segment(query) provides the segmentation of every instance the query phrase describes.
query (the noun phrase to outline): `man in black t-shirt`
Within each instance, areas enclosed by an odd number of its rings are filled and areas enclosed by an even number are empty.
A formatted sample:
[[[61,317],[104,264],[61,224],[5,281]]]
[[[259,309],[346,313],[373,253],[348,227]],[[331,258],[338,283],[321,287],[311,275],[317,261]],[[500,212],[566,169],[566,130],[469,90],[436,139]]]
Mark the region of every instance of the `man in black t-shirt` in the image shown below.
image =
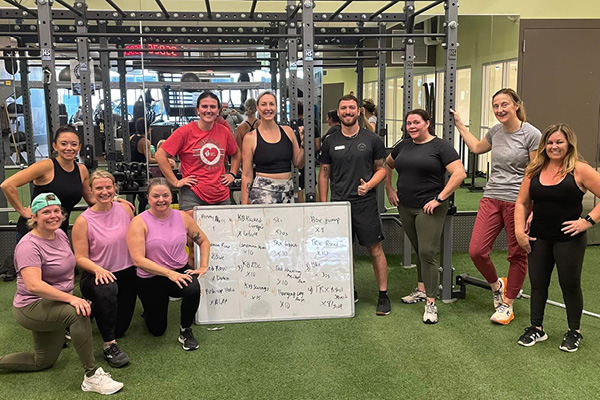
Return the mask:
[[[331,201],[347,201],[351,202],[352,226],[353,234],[361,245],[367,247],[372,259],[375,274],[379,288],[379,297],[376,315],[388,315],[392,309],[387,294],[387,263],[381,242],[384,238],[378,207],[375,188],[386,178],[384,164],[387,154],[382,140],[375,134],[359,127],[358,122],[359,113],[358,100],[353,95],[345,95],[338,102],[338,115],[341,121],[341,130],[332,133],[323,140],[320,159],[321,166],[318,180],[319,196],[321,202],[326,202],[329,185],[331,179]],[[355,290],[355,301],[357,301],[357,295]]]

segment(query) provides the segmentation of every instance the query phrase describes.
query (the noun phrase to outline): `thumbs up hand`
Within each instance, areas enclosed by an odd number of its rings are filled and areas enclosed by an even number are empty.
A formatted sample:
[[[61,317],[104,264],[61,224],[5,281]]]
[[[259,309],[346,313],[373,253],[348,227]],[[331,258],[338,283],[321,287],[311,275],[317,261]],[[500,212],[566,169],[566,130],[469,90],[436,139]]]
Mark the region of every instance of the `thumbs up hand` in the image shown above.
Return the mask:
[[[361,178],[360,180],[360,184],[358,187],[358,194],[359,196],[363,196],[366,195],[371,188],[370,188],[368,183],[366,182]]]

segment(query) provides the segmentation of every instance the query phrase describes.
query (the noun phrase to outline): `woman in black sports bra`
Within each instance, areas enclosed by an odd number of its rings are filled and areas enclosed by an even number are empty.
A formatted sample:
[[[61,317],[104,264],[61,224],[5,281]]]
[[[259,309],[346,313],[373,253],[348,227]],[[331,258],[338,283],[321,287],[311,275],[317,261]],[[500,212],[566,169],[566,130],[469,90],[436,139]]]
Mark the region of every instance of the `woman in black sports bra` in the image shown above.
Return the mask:
[[[548,289],[555,263],[558,271],[559,283],[562,291],[567,313],[568,329],[559,348],[564,351],[573,352],[577,350],[582,337],[580,330],[580,323],[583,307],[583,297],[581,287],[581,272],[587,242],[586,231],[600,219],[600,202],[585,217],[581,216],[583,210],[582,201],[585,193],[589,190],[596,196],[600,196],[600,174],[588,164],[579,160],[576,136],[572,129],[566,124],[554,124],[544,130],[535,158],[526,169],[525,176],[515,206],[515,232],[518,244],[528,252],[529,274],[531,286],[530,313],[531,325],[519,339],[518,344],[528,347],[548,338],[542,327],[545,306],[548,296]],[[533,216],[529,233],[525,229],[527,216],[533,201]]]
[[[278,125],[275,121],[277,109],[277,102],[274,94],[268,90],[258,95],[257,106],[261,121],[260,127],[245,135],[242,147],[242,204],[258,204],[291,203],[293,198],[292,164],[298,168],[302,168],[304,164],[304,151],[301,143],[299,144],[294,133],[290,127]],[[252,180],[253,165],[257,176]]]

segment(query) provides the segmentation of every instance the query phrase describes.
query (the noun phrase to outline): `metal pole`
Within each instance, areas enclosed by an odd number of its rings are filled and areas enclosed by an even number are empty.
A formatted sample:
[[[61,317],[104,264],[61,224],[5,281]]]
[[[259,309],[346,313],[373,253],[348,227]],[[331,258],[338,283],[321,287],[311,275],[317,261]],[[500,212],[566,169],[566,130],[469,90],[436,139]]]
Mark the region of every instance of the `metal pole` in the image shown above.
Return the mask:
[[[453,144],[454,132],[454,121],[449,110],[455,108],[456,82],[457,37],[458,17],[458,2],[445,2],[445,25],[446,40],[442,45],[445,50],[444,100],[443,115],[443,139]],[[452,297],[452,281],[453,273],[451,251],[452,253],[452,215],[447,216],[442,239],[442,254],[441,258],[442,282],[441,299],[444,301],[451,301]],[[451,208],[453,205],[453,196],[449,200]]]
[[[100,63],[103,94],[104,106],[104,130],[106,141],[105,155],[107,163],[107,170],[112,173],[115,169],[116,165],[116,157],[114,124],[113,118],[111,92],[110,77],[110,69],[111,65],[108,52],[102,52],[100,55]],[[108,48],[108,37],[102,37],[99,41],[100,47],[104,48]],[[106,21],[99,21],[99,32],[106,32]]]
[[[287,67],[286,52],[280,52],[279,55],[278,67],[279,73],[279,99],[280,103],[279,118],[281,124],[288,124],[287,113],[287,82],[286,73]],[[282,38],[278,40],[278,48],[282,49],[286,47],[286,40]],[[279,29],[281,33],[285,33],[285,27],[281,26],[280,25]]]
[[[54,132],[58,129],[59,125],[58,108],[58,98],[56,82],[56,71],[53,36],[51,4],[49,0],[39,0],[37,4],[39,21],[38,26],[38,30],[43,76],[47,124],[48,150],[48,155],[50,156]]]
[[[387,146],[385,122],[385,100],[386,78],[386,53],[381,50],[378,54],[377,66],[378,70],[378,97],[377,101],[378,113],[375,133],[379,135],[379,136]],[[382,181],[377,189],[377,201],[380,214],[386,212],[385,199],[385,191],[383,188],[384,184]],[[386,46],[386,38],[378,38],[378,46],[382,48]],[[386,25],[383,23],[379,23],[379,32],[383,34],[386,32]]]
[[[35,152],[35,144],[33,140],[33,122],[31,106],[31,102],[29,84],[29,71],[28,60],[25,58],[20,58],[19,62],[21,90],[22,94],[23,114],[24,120],[24,128],[26,139],[26,148],[28,165],[32,165],[36,161]],[[32,184],[29,188],[32,189]]]
[[[125,60],[122,58],[117,61],[117,66],[119,77],[120,100],[120,109],[123,122],[122,128],[123,150],[123,157],[126,162],[132,161],[131,160],[129,125],[129,120],[127,102],[126,68]]]
[[[306,202],[316,202],[315,159],[315,145],[314,106],[315,102],[314,71],[314,31],[313,12],[314,2],[308,0],[303,2],[302,23],[302,32],[303,36],[302,40],[303,60],[304,86],[304,132],[305,170],[304,174],[305,184],[305,195]]]
[[[357,59],[356,72],[357,76],[356,89],[356,96],[359,102],[359,107],[363,106],[362,105],[363,96],[364,74],[364,61],[362,58],[364,53],[360,50],[363,46],[362,40],[357,46]]]
[[[79,65],[79,69],[81,86],[81,99],[83,126],[83,151],[84,161],[89,170],[95,169],[94,138],[94,130],[92,112],[92,104],[91,99],[93,82],[91,82],[90,70],[94,66],[89,64],[88,38],[86,36],[88,29],[86,14],[87,10],[87,5],[84,0],[79,0],[74,6],[82,10],[82,17],[76,16],[77,32],[83,35],[77,38],[77,58]]]
[[[413,91],[413,78],[414,56],[414,40],[411,38],[404,40],[405,50],[404,58],[403,81],[403,117],[412,109]],[[408,268],[413,267],[411,255],[412,249],[410,241],[406,233],[404,233],[403,246],[403,267]],[[414,11],[414,1],[405,1],[404,11],[407,16],[407,22],[405,26],[406,32],[408,33],[413,31],[414,26],[408,23],[409,17]],[[406,138],[406,131],[405,131],[403,137]],[[403,131],[405,128],[403,125]]]

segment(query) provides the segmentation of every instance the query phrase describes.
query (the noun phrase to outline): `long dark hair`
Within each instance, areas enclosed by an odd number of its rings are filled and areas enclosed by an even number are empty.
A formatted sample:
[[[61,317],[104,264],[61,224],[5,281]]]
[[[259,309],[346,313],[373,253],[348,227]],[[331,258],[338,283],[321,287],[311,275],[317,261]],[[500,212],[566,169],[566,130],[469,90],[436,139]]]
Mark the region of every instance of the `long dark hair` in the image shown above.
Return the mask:
[[[415,109],[410,111],[405,115],[404,122],[404,129],[406,133],[406,125],[408,116],[413,115],[419,115],[425,122],[429,122],[428,132],[433,136],[437,136],[435,134],[435,127],[433,122],[429,114],[426,110],[420,109]]]

